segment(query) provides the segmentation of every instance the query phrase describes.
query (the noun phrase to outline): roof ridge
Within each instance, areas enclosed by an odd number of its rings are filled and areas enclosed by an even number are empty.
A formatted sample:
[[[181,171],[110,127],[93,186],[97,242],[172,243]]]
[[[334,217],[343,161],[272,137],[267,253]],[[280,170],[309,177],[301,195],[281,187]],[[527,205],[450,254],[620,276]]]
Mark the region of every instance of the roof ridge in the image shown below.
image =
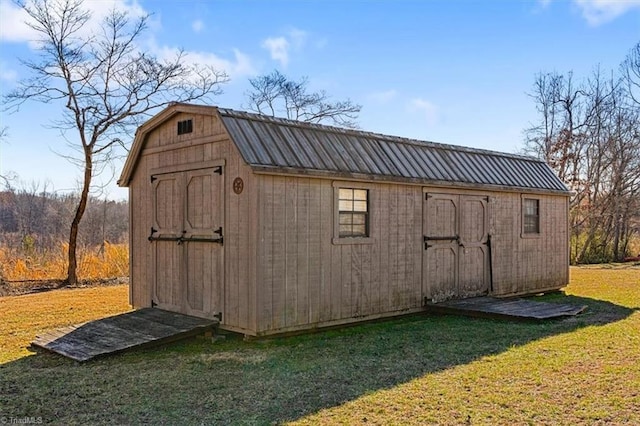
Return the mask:
[[[459,151],[471,153],[489,155],[541,163],[545,161],[532,156],[509,153],[480,148],[476,148],[470,147],[416,139],[361,130],[323,124],[306,122],[285,118],[266,115],[253,112],[236,110],[228,108],[216,107],[221,115],[237,118],[266,122],[293,127],[309,128],[329,132],[349,135],[366,136],[377,139],[381,139],[390,142],[406,144],[416,146],[427,146],[437,149],[452,151]]]

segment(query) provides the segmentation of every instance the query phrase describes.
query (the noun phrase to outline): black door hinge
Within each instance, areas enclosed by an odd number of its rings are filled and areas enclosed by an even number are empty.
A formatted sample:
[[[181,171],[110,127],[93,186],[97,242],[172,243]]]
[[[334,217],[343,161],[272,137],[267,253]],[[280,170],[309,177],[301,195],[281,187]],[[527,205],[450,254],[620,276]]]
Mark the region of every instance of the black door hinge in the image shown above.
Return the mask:
[[[156,306],[157,306],[157,302],[156,304],[155,302],[152,298],[151,302],[151,306],[152,308]]]
[[[157,181],[157,177],[153,175],[151,175],[150,178],[150,182],[153,183],[156,179]]]
[[[221,175],[222,175],[223,171],[222,170],[222,166],[217,166],[219,167],[214,168],[214,173]]]

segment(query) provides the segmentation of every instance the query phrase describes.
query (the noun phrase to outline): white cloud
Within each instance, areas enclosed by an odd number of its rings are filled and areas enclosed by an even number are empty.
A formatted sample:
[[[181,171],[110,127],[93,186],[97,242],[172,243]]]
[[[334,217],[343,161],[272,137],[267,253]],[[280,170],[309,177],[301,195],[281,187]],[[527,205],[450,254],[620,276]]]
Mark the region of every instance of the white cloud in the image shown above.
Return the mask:
[[[33,47],[37,46],[36,42],[38,35],[23,22],[28,18],[24,11],[16,6],[9,0],[0,0],[0,41],[21,42],[27,42]],[[217,69],[225,71],[231,77],[255,75],[256,71],[249,56],[234,48],[233,58],[228,59],[209,52],[186,52],[186,62],[212,66]],[[77,33],[79,37],[87,36],[97,31],[102,21],[114,8],[127,13],[129,17],[134,19],[148,14],[135,0],[102,0],[100,1],[85,1],[84,5],[92,14],[90,21]],[[179,49],[168,46],[156,46],[152,36],[148,39],[139,41],[146,46],[139,48],[148,50],[160,58],[174,58]],[[0,78],[5,79],[13,78],[15,74],[3,67],[0,74]],[[160,28],[160,20],[150,20],[148,22],[151,32]],[[194,31],[204,30],[204,23],[196,20],[193,24]]]
[[[194,32],[199,33],[204,29],[204,25],[203,21],[198,19],[192,23],[192,28]]]
[[[612,21],[622,15],[635,9],[640,10],[640,0],[572,0],[572,2],[589,25],[594,26],[598,26]],[[553,0],[538,0],[538,3],[543,9],[549,6]]]
[[[285,37],[278,37],[276,38],[268,38],[263,41],[262,47],[268,50],[272,59],[276,61],[279,61],[282,67],[287,67],[289,60],[289,43]]]
[[[308,32],[296,28],[292,28],[284,36],[270,37],[264,40],[261,45],[264,48],[269,51],[271,59],[279,62],[284,69],[288,65],[290,58],[290,53],[293,51],[300,51],[305,45],[308,38]]]
[[[288,34],[292,44],[294,48],[298,49],[302,48],[306,41],[308,36],[307,32],[292,27]]]
[[[24,10],[17,6],[9,0],[0,0],[0,41],[19,42],[27,42],[33,47],[37,46],[37,41],[39,34],[29,27],[25,22],[30,19]],[[114,8],[120,11],[126,12],[130,18],[135,18],[144,16],[148,13],[138,4],[136,0],[104,0],[100,1],[86,1],[83,5],[86,10],[90,11],[91,15],[90,21],[75,34],[79,37],[87,37],[96,32],[102,21]],[[148,24],[154,25],[153,21]]]
[[[185,51],[184,60],[186,64],[196,64],[211,66],[217,70],[224,71],[232,78],[255,75],[257,73],[253,65],[250,57],[237,49],[233,49],[234,59],[227,59],[210,52]],[[166,46],[161,47],[152,47],[152,52],[157,55],[160,59],[166,59],[171,60],[180,52],[177,48]]]
[[[392,89],[384,91],[369,93],[368,98],[376,102],[381,103],[386,103],[390,101],[396,97],[398,93],[395,89]]]
[[[422,114],[427,124],[433,126],[438,122],[438,108],[432,103],[424,99],[420,98],[414,98],[409,102],[408,109],[411,112],[418,113]]]
[[[21,42],[33,39],[33,31],[23,22],[27,19],[27,15],[24,11],[9,0],[0,0],[0,41]]]
[[[612,21],[618,17],[634,9],[640,9],[640,0],[574,0],[574,2],[581,11],[583,17],[591,26],[597,26]]]

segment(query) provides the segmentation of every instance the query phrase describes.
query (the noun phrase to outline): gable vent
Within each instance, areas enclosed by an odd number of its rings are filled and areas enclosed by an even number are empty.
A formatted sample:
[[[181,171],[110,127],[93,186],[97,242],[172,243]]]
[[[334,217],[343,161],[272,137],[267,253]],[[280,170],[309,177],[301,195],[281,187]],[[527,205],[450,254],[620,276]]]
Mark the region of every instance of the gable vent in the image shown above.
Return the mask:
[[[192,118],[187,120],[177,122],[177,134],[180,135],[193,132],[193,122]]]

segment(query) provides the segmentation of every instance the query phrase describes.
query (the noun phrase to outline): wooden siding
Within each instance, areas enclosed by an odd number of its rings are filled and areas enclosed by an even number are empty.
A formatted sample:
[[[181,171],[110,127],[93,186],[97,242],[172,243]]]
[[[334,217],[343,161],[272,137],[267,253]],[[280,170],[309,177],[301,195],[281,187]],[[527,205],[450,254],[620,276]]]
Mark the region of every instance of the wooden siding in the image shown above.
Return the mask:
[[[258,333],[272,332],[325,325],[332,322],[412,309],[421,307],[421,187],[380,184],[371,185],[370,195],[371,240],[367,243],[334,244],[334,181],[319,179],[261,175],[259,203],[258,294]],[[343,187],[354,185],[344,181]]]
[[[569,260],[567,212],[567,197],[542,195],[530,196],[539,200],[540,220],[540,234],[535,236],[525,236],[522,232],[522,197],[515,194],[491,194],[489,206],[492,239],[493,279],[494,295],[508,295],[523,294],[563,287],[568,283]]]
[[[540,236],[522,236],[522,195],[517,193],[486,192],[388,184],[365,184],[370,190],[371,237],[366,243],[334,244],[334,187],[362,187],[363,183],[264,174],[256,176],[259,180],[259,232],[257,280],[257,334],[268,334],[341,323],[402,312],[412,312],[422,307],[433,278],[426,274],[423,288],[423,207],[424,193],[455,194],[462,200],[482,200],[488,219],[478,218],[477,212],[461,219],[464,228],[479,220],[488,224],[488,232],[492,234],[493,295],[522,294],[560,288],[568,283],[567,210],[566,196],[534,196],[540,200]],[[476,235],[472,240],[487,241],[482,235]],[[463,231],[473,235],[472,229]]]
[[[255,280],[256,260],[250,251],[255,249],[256,230],[255,215],[257,196],[255,185],[255,177],[241,159],[235,147],[228,138],[225,130],[216,116],[179,113],[148,133],[130,183],[131,223],[131,304],[137,308],[150,306],[153,292],[153,258],[152,245],[147,238],[153,223],[153,193],[150,182],[150,176],[153,170],[164,168],[187,171],[192,165],[208,161],[224,160],[224,196],[225,200],[224,221],[224,296],[222,325],[239,330],[255,330],[255,289],[252,284]],[[177,121],[193,119],[193,133],[177,136]],[[241,194],[235,194],[232,185],[236,177],[243,179],[244,189]]]

